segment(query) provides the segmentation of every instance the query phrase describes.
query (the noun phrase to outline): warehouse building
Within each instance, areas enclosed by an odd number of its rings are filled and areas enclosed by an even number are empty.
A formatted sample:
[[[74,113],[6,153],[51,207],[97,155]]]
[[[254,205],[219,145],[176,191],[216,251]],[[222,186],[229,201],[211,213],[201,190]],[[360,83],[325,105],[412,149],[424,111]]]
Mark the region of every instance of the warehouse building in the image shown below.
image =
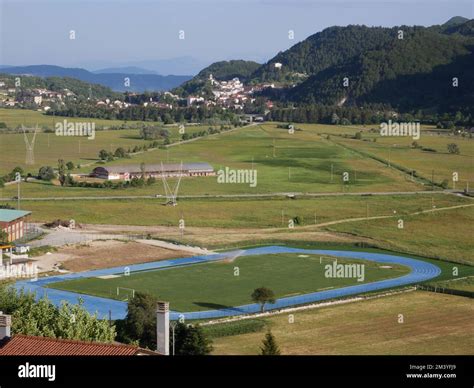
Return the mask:
[[[102,166],[94,168],[90,176],[110,180],[129,180],[133,178],[140,178],[143,174],[146,178],[153,177],[157,178],[166,177],[174,177],[187,176],[191,177],[198,176],[214,176],[215,174],[214,168],[209,163],[182,163],[166,164],[156,164],[144,165],[144,166],[137,164],[118,166]]]
[[[26,235],[27,225],[27,216],[32,213],[28,211],[15,210],[7,209],[0,209],[0,229],[7,233],[7,242],[12,242],[16,240],[20,239]]]

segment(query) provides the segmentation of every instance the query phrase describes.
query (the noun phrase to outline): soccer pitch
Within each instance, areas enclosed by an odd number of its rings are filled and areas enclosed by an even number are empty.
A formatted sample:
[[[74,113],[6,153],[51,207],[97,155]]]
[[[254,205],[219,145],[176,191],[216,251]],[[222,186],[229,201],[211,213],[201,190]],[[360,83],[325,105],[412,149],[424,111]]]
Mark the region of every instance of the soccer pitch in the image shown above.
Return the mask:
[[[367,283],[379,280],[403,276],[409,272],[408,268],[400,265],[392,264],[388,266],[372,261],[344,259],[310,254],[285,253],[238,257],[232,260],[226,260],[144,272],[138,272],[116,277],[102,278],[88,278],[52,283],[49,287],[62,290],[120,300],[127,299],[130,293],[125,289],[149,293],[160,299],[169,301],[172,309],[176,311],[198,311],[231,307],[251,303],[250,295],[256,287],[266,287],[273,290],[277,299],[347,286]],[[340,264],[364,264],[364,278],[362,282],[356,277],[326,277],[326,265],[333,265],[335,260]],[[117,296],[117,289],[121,290]]]

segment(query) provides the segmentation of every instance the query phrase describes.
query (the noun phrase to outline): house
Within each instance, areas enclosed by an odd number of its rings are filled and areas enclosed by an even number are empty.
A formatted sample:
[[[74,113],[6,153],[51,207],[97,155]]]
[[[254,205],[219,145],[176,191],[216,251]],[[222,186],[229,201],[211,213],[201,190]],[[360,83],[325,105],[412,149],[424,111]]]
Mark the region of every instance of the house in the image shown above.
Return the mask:
[[[203,97],[189,96],[187,99],[187,105],[189,106],[195,103],[205,102]]]
[[[167,177],[173,177],[186,176],[190,177],[199,176],[211,176],[215,175],[214,167],[207,163],[175,163],[173,164],[157,164],[145,165],[144,173],[140,164],[133,165],[115,166],[102,166],[94,168],[91,174],[92,177],[100,178],[110,180],[129,180],[133,178],[139,178],[143,175],[147,178],[152,177],[156,178]]]
[[[0,230],[1,230],[7,233],[7,241],[10,242],[20,239],[26,234],[27,220],[27,216],[32,213],[28,211],[15,210],[7,209],[0,209]]]

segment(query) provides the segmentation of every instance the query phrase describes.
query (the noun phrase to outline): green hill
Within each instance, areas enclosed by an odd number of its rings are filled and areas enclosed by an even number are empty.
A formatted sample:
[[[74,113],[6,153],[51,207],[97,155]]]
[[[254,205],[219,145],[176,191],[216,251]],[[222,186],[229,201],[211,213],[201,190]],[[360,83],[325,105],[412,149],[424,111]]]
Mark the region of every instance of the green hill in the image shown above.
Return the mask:
[[[275,97],[287,101],[300,104],[355,105],[359,106],[368,103],[383,103],[402,111],[422,108],[437,111],[472,111],[473,102],[474,78],[471,71],[474,51],[474,21],[455,16],[442,26],[425,27],[413,26],[401,26],[390,28],[358,26],[352,25],[345,27],[331,27],[311,36],[287,50],[278,54],[252,74],[252,80],[256,82],[273,81],[279,82],[286,87]],[[452,87],[453,77],[458,77],[459,87]],[[274,66],[277,62],[282,64],[280,70]],[[403,39],[399,39],[399,30],[403,31]],[[349,85],[344,85],[343,81],[347,77]]]
[[[88,98],[90,94],[95,98],[105,98],[107,97],[117,99],[123,98],[122,94],[111,90],[110,88],[97,84],[85,82],[74,78],[64,77],[47,77],[27,76],[23,76],[8,74],[1,74],[0,70],[0,78],[6,83],[7,87],[14,87],[16,77],[21,77],[21,85],[22,89],[43,88],[50,90],[59,92],[67,89],[79,96]]]
[[[317,73],[301,84],[290,90],[287,96],[289,100],[308,103],[341,104],[386,103],[402,110],[417,107],[429,108],[449,104],[449,100],[466,105],[472,102],[473,78],[471,74],[472,60],[471,41],[463,36],[446,35],[424,28],[405,29],[403,40],[392,37],[391,41],[379,49],[374,49],[351,58],[340,65],[331,67]],[[457,77],[461,80],[457,88],[452,87],[452,77]],[[346,87],[343,83],[345,76],[350,84]]]

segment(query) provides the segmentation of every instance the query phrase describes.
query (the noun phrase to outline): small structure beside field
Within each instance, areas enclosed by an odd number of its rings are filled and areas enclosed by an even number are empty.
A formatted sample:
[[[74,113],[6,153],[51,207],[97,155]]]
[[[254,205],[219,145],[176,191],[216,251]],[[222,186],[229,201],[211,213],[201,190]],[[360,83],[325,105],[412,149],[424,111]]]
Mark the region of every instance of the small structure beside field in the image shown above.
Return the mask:
[[[8,209],[0,209],[0,230],[1,230],[7,233],[7,242],[12,242],[18,240],[22,238],[26,235],[27,225],[27,216],[31,214],[31,212],[27,211]]]
[[[215,174],[214,168],[208,163],[180,163],[166,164],[152,164],[143,166],[136,164],[117,166],[102,166],[94,168],[91,175],[93,177],[110,180],[129,180],[133,178],[139,178],[143,176],[146,178],[152,177],[156,178],[169,177],[178,177],[187,176],[191,177],[196,176],[214,176]]]

